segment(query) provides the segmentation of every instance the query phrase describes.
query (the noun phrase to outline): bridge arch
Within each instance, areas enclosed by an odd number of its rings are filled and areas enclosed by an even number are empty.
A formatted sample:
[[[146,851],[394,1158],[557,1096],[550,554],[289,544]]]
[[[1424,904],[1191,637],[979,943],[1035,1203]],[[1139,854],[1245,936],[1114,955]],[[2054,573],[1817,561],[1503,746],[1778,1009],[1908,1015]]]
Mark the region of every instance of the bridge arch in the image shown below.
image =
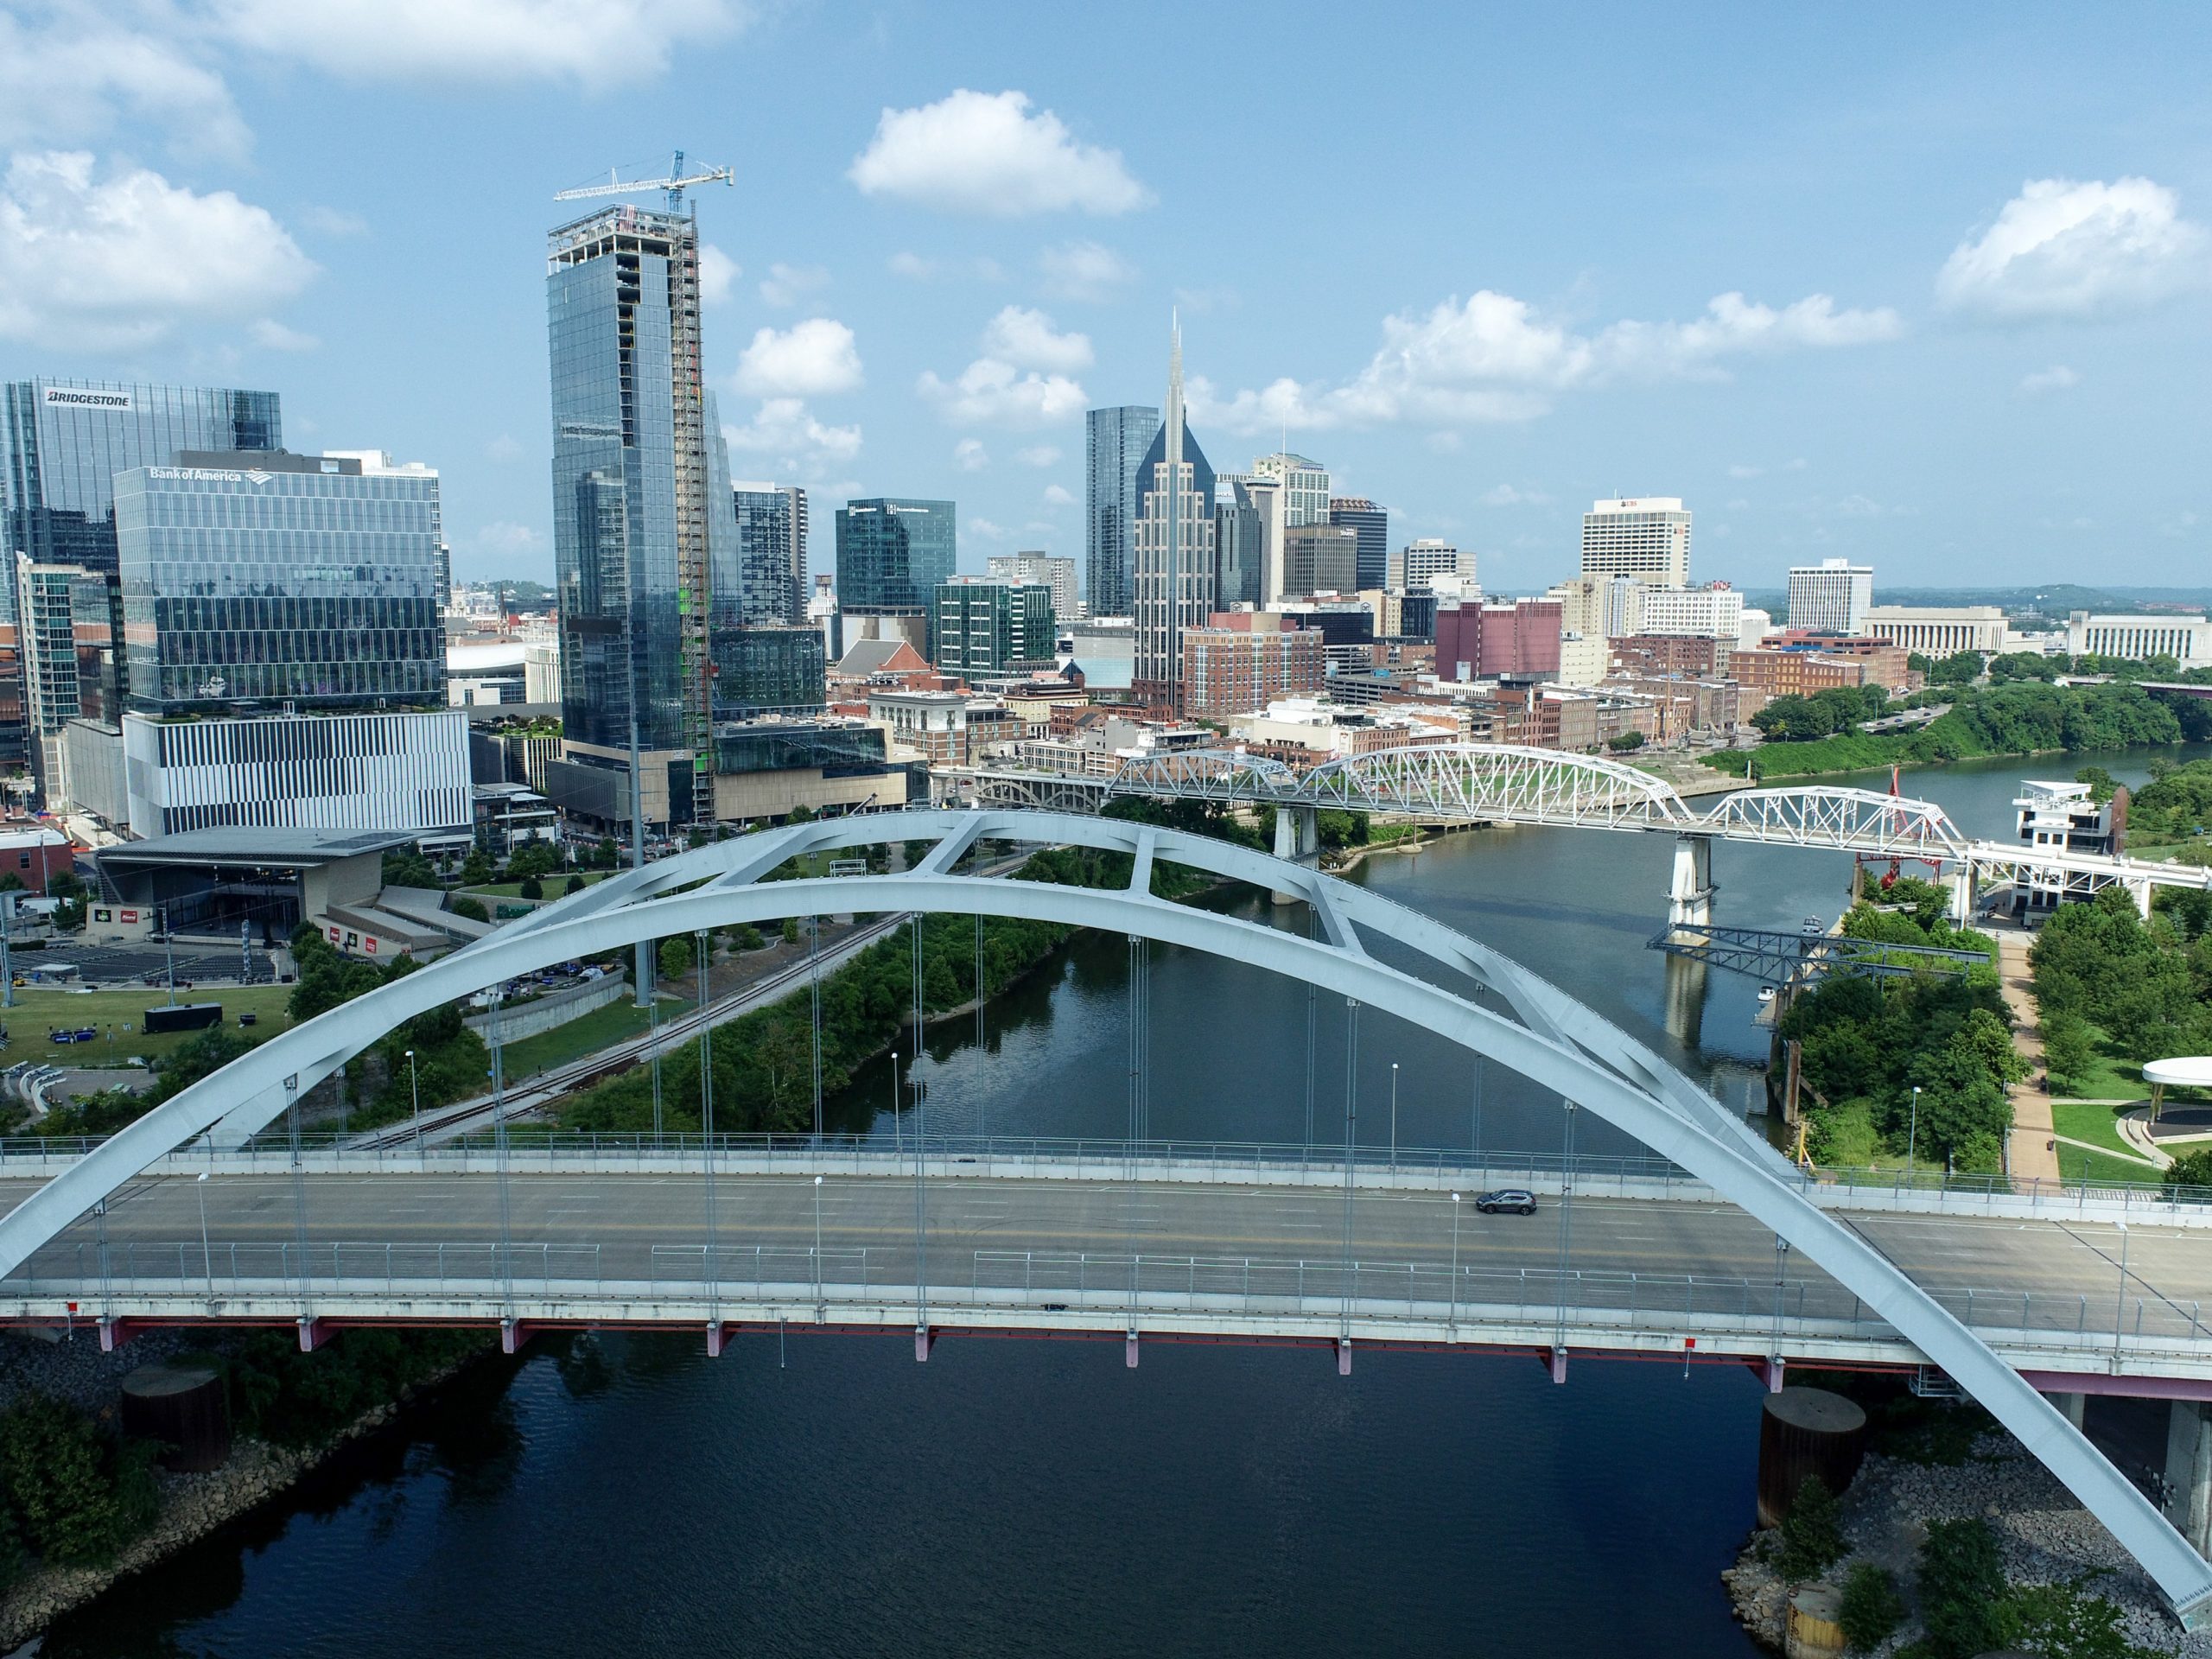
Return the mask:
[[[1413,746],[1337,758],[1306,774],[1300,793],[1317,804],[1439,818],[1488,818],[1627,828],[1688,827],[1694,817],[1671,785],[1648,772],[1604,757],[1504,745],[1462,743]]]
[[[1261,967],[1376,1007],[1490,1058],[1600,1116],[1702,1180],[1827,1272],[1970,1392],[2046,1465],[2139,1561],[2187,1623],[2212,1599],[2212,1569],[2151,1503],[2024,1379],[1880,1253],[1796,1191],[1787,1165],[1688,1078],[1582,1005],[1483,944],[1364,889],[1226,843],[1133,823],[1033,812],[978,810],[895,813],[802,825],[712,846],[614,877],[265,1042],[104,1141],[0,1219],[0,1275],[6,1274],[124,1182],[168,1153],[227,1121],[274,1120],[296,1089],[424,1011],[543,966],[664,936],[811,913],[916,911],[1016,917],[1123,932]],[[1135,861],[1128,888],[1100,891],[955,874],[959,859],[983,838],[1126,850]],[[1313,938],[1151,897],[1150,869],[1160,858],[1307,899],[1319,922]],[[914,869],[895,875],[812,879],[763,885],[760,879],[798,854],[911,840],[937,842]],[[1431,970],[1460,974],[1503,1000],[1518,1020],[1369,953],[1361,933],[1376,933],[1416,952]]]

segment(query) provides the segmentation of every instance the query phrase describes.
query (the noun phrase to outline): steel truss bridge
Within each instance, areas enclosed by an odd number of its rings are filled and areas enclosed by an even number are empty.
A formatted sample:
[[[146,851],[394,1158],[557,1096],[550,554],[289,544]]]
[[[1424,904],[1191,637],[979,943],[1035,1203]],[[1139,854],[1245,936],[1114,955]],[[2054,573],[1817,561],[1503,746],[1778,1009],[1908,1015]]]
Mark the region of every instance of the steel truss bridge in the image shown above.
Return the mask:
[[[1802,987],[1826,976],[1908,977],[1919,974],[1958,975],[1975,966],[1994,966],[1987,954],[1928,946],[1891,944],[1842,934],[1766,930],[1707,925],[1669,928],[1649,940],[1649,948],[1759,977],[1772,987]]]
[[[27,1325],[92,1319],[111,1342],[143,1322],[286,1321],[310,1347],[334,1324],[496,1322],[511,1344],[541,1324],[690,1324],[718,1351],[728,1330],[766,1324],[911,1330],[919,1359],[946,1329],[1103,1333],[1137,1349],[1145,1338],[1255,1338],[1325,1344],[1345,1370],[1360,1343],[1536,1351],[1560,1382],[1575,1350],[1748,1360],[1777,1387],[1791,1358],[1936,1366],[2014,1433],[2134,1556],[2186,1624],[2212,1603],[2212,1567],[2170,1517],[2201,1541],[2212,1492],[2185,1484],[2177,1512],[2155,1505],[2037,1389],[2161,1393],[2188,1402],[2190,1431],[2212,1434],[2198,1401],[2212,1393],[2212,1338],[2197,1318],[2207,1253],[2178,1211],[2134,1220],[2134,1262],[2104,1277],[2113,1215],[2083,1193],[2070,1217],[2000,1192],[1954,1214],[1950,1196],[1821,1194],[1741,1120],[1635,1039],[1484,944],[1358,887],[1228,843],[1112,818],[983,809],[887,814],[804,824],[701,849],[610,879],[268,1040],[77,1157],[0,1158],[0,1319]],[[1559,1167],[1525,1174],[1550,1216],[1474,1217],[1448,1193],[1496,1173],[1439,1157],[1377,1163],[1348,1069],[1344,1151],[1281,1167],[1132,1144],[1108,1160],[1008,1159],[931,1136],[921,1096],[887,1157],[879,1140],[848,1160],[821,1145],[763,1161],[709,1135],[689,1157],[661,1147],[581,1167],[511,1144],[501,1117],[486,1152],[311,1153],[298,1136],[300,1093],[411,1017],[547,965],[683,933],[846,912],[1017,917],[1125,933],[1135,963],[1158,942],[1274,972],[1342,997],[1351,1054],[1363,1009],[1381,1009],[1510,1070],[1563,1103]],[[1310,908],[1311,933],[1154,899],[1150,875],[1161,861],[1294,897]],[[992,849],[1049,843],[1128,854],[1127,887],[1090,889],[990,875]],[[918,840],[935,844],[904,873],[764,881],[800,855]],[[1592,1112],[1649,1149],[1650,1166],[1605,1180],[1571,1155],[1579,1112]],[[1132,1125],[1142,1125],[1144,980],[1132,974]],[[252,1137],[282,1119],[289,1133],[277,1169]]]
[[[1968,837],[1935,804],[1858,789],[1811,784],[1733,791],[1700,811],[1663,779],[1611,759],[1502,745],[1452,744],[1411,747],[1335,759],[1301,773],[1276,760],[1229,748],[1185,750],[1131,759],[1109,775],[1071,775],[1002,767],[945,771],[934,784],[941,802],[1096,812],[1118,796],[1275,808],[1299,813],[1333,808],[1433,823],[1486,823],[1664,832],[1708,842],[1713,839],[1811,848],[1951,866],[1965,906],[1982,881],[2033,883],[2039,891],[2079,895],[2116,882],[2126,886],[2146,908],[2153,886],[2212,889],[2212,869]],[[1682,889],[1710,887],[1702,854],[1699,870],[1677,873],[1677,920],[1707,920]],[[1304,852],[1283,839],[1278,851]]]

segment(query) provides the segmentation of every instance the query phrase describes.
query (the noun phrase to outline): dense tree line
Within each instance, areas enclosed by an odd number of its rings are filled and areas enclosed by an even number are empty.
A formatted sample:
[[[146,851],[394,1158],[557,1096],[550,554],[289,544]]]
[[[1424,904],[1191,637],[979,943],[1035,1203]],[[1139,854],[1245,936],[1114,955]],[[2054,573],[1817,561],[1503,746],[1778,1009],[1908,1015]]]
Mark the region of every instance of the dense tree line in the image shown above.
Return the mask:
[[[1860,688],[1834,687],[1807,696],[1788,695],[1774,698],[1751,717],[1751,723],[1770,742],[1807,741],[1853,730],[1860,721],[1879,717],[1886,710],[1889,692],[1880,685],[1870,684]]]
[[[1874,768],[1898,764],[1923,765],[1976,757],[2173,744],[2212,734],[2212,711],[2193,699],[2163,698],[2131,683],[2063,687],[2038,680],[2020,680],[1961,690],[1948,711],[1914,732],[1871,734],[1848,726],[1765,744],[1755,751],[1723,751],[1707,758],[1707,766],[1740,774],[1751,768],[1765,779]],[[1770,709],[1792,701],[1778,698]]]
[[[1815,1096],[1807,1106],[1808,1150],[1821,1162],[1853,1163],[1869,1159],[1976,1173],[1999,1169],[2012,1112],[2005,1089],[2027,1069],[2015,1050],[1994,966],[1957,976],[1834,979],[1797,999],[1778,1024],[1782,1038],[1799,1041],[1802,1082]],[[1938,915],[1923,929],[1909,914],[1891,913],[1885,919],[1861,905],[1847,918],[1846,932],[1904,944],[1942,944],[1948,948],[1974,948]]]
[[[2124,888],[2108,887],[2089,903],[2063,906],[2044,925],[2030,952],[2048,1070],[2054,1090],[2072,1092],[2107,1043],[2122,1057],[2142,1061],[2175,1055],[2212,1052],[2212,937],[2202,902],[2177,904],[2145,921]]]

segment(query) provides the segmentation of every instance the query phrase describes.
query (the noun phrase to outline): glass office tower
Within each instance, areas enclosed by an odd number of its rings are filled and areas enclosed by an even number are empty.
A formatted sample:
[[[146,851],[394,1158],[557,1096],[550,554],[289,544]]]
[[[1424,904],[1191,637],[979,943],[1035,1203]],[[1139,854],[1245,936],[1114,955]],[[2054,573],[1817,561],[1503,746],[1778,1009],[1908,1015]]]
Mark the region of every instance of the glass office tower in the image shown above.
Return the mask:
[[[41,378],[0,385],[0,630],[12,634],[19,613],[15,588],[17,554],[44,568],[76,567],[99,575],[107,588],[106,614],[83,617],[86,628],[116,636],[121,629],[113,480],[117,474],[136,467],[168,463],[180,451],[270,450],[282,446],[280,398],[272,391]],[[28,698],[14,637],[0,643],[0,766],[38,763],[28,721]],[[59,582],[41,597],[41,613],[65,590],[90,604],[94,594]]]
[[[1147,406],[1118,406],[1087,411],[1086,586],[1092,616],[1128,616],[1134,607],[1135,526],[1141,507],[1142,461],[1163,427],[1161,410]]]
[[[634,728],[648,823],[702,821],[712,815],[712,740],[709,645],[711,551],[734,547],[725,464],[716,454],[702,378],[696,231],[692,219],[622,203],[556,229],[550,236],[548,281],[556,558],[562,654],[564,760],[573,764],[626,771]]]
[[[1386,586],[1389,561],[1387,511],[1366,498],[1331,498],[1327,522],[1333,526],[1353,529],[1357,533],[1354,578],[1357,590],[1380,589]]]
[[[445,704],[446,647],[439,607],[439,479],[428,470],[365,473],[359,458],[269,454],[247,471],[210,465],[222,457],[185,453],[182,465],[131,468],[115,480],[129,707],[157,718],[230,709],[243,702],[290,703],[302,712]]]
[[[925,611],[937,588],[953,575],[957,547],[955,505],[952,501],[879,498],[850,501],[836,513],[836,586],[841,609],[847,614],[875,611]]]
[[[807,588],[804,546],[807,510],[804,489],[762,482],[739,482],[734,487],[737,556],[728,571],[718,563],[715,574],[714,607],[716,622],[763,627],[804,625]]]

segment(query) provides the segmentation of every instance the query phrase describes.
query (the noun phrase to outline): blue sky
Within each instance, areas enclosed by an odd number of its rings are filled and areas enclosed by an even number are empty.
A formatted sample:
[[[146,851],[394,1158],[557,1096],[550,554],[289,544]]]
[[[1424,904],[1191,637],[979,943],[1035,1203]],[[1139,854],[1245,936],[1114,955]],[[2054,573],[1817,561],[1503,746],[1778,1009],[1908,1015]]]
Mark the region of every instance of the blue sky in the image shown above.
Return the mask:
[[[542,249],[560,187],[660,170],[675,146],[740,178],[696,195],[715,287],[705,342],[738,476],[805,483],[816,492],[815,566],[830,563],[829,511],[855,493],[950,496],[960,503],[963,568],[1020,546],[1081,556],[1083,407],[1162,399],[1170,308],[1181,309],[1196,432],[1223,469],[1289,442],[1391,510],[1393,542],[1437,535],[1478,550],[1486,587],[1534,589],[1573,568],[1580,511],[1598,494],[1681,494],[1697,514],[1693,575],[1769,587],[1791,562],[1846,553],[1873,563],[1878,586],[2034,582],[2211,585],[2212,13],[2202,6],[1434,7],[742,4],[740,0],[0,0],[0,371],[264,385],[282,391],[294,448],[379,447],[441,467],[458,575],[550,577]]]

